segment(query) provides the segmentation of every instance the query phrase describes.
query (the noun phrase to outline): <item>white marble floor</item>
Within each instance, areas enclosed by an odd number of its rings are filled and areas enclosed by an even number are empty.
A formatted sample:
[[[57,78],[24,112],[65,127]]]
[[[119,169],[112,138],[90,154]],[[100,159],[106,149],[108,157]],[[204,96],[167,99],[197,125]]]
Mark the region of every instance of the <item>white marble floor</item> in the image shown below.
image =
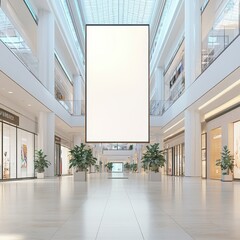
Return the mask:
[[[39,180],[28,180],[8,182],[0,182],[0,240],[91,240],[95,239],[108,240],[138,240],[142,239],[151,240],[167,239],[174,240],[203,239],[208,240],[213,239],[220,240],[240,239],[240,182],[227,183],[211,180],[202,180],[198,178],[164,177],[160,183],[148,181],[146,175],[131,174],[129,179],[108,179],[107,175],[89,174],[87,183],[74,183],[72,177],[67,177]]]

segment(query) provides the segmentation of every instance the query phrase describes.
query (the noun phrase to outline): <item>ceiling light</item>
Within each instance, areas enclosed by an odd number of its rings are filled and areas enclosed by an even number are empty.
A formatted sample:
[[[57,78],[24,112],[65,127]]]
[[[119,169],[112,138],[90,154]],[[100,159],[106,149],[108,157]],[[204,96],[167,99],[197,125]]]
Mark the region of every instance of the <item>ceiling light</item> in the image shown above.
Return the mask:
[[[29,104],[27,106],[31,107],[33,105]]]
[[[220,106],[209,112],[204,115],[204,118],[207,119],[227,109],[239,103],[240,101],[240,95],[238,95],[238,96],[230,100],[224,104],[223,104]]]
[[[208,101],[198,108],[200,110],[207,106],[211,103],[213,102],[222,96],[226,93],[233,89],[235,87],[240,84],[240,79],[234,83],[215,96]]]
[[[10,94],[14,93],[12,91],[8,91],[9,95]]]
[[[181,120],[177,122],[177,123],[173,125],[165,131],[163,132],[166,133],[167,132],[176,126],[184,120],[185,119],[181,119]]]
[[[183,127],[181,128],[175,132],[165,137],[164,139],[167,139],[173,136],[178,134],[183,131],[185,131],[185,127]]]

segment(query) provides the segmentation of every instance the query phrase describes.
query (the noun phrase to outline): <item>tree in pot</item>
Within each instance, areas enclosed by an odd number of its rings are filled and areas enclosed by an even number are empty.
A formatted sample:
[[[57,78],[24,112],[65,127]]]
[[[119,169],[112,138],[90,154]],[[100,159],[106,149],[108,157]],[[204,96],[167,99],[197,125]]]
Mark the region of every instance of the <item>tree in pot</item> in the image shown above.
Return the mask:
[[[132,163],[131,165],[130,163],[130,168],[132,172],[137,172],[138,168],[137,170],[137,163]]]
[[[103,165],[102,161],[99,161],[99,171],[101,174],[102,170],[102,165]]]
[[[87,172],[89,167],[96,164],[97,159],[94,157],[93,156],[92,149],[87,147],[85,144],[81,143],[81,146],[75,145],[73,149],[69,151],[70,153],[69,168],[73,168],[75,169],[74,174],[74,180],[77,181],[86,181],[86,172]]]
[[[106,167],[108,172],[111,172],[113,167],[113,163],[111,162],[107,162],[109,163],[105,164],[105,168]]]
[[[149,180],[156,181],[160,181],[161,177],[161,176],[159,172],[159,168],[162,168],[164,165],[166,161],[164,157],[163,153],[164,152],[159,149],[159,143],[156,143],[149,146],[146,146],[147,150],[143,155],[142,159],[142,163],[145,169],[148,168],[150,172],[149,175]]]
[[[223,146],[223,150],[221,154],[221,159],[216,160],[216,166],[220,166],[222,171],[222,181],[232,181],[233,179],[233,175],[232,175],[234,167],[234,159],[233,155],[231,155],[229,150],[227,146]]]
[[[98,172],[100,171],[100,168],[98,164],[96,164],[95,167],[95,171]]]
[[[44,174],[45,168],[47,168],[52,164],[46,159],[47,155],[46,156],[41,148],[40,150],[36,150],[35,153],[34,167],[37,173],[37,178],[44,178]]]
[[[124,164],[124,170],[127,172],[129,172],[130,168],[130,164],[128,162]]]

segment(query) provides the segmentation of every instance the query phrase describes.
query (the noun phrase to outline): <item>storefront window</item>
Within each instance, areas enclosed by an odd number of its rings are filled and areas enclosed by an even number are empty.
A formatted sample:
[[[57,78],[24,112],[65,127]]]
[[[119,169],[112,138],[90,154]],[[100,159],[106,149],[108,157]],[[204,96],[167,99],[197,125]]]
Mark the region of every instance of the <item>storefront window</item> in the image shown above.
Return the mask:
[[[2,124],[0,121],[0,179],[2,179]]]
[[[169,148],[168,151],[168,175],[172,175],[172,148]]]
[[[16,128],[6,124],[3,124],[3,179],[9,179],[16,178]]]
[[[61,156],[61,145],[59,143],[55,143],[55,164],[54,162],[55,168],[55,175],[59,175],[57,176],[61,175],[60,169],[60,165],[61,159],[60,160]]]
[[[220,166],[216,166],[216,160],[220,159],[221,158],[222,144],[222,132],[221,128],[217,128],[213,130],[211,130],[210,135],[210,178],[216,179],[220,179],[221,177],[221,170]]]
[[[202,162],[201,160],[202,164],[202,178],[207,178],[207,166],[206,162],[207,156],[207,148],[206,139],[207,141],[206,133],[205,133],[201,135],[201,158]]]
[[[240,179],[240,121],[239,121],[235,123],[234,124],[234,158],[235,162],[234,171],[234,178],[236,179]]]
[[[123,172],[123,163],[118,163],[117,162],[113,163],[112,173],[113,172]]]
[[[17,177],[19,178],[34,177],[34,134],[25,131],[18,128],[17,133],[18,138],[17,143],[18,141],[17,150]]]
[[[61,146],[61,175],[65,175],[70,174],[69,165],[69,157],[70,159],[69,153],[70,149],[63,146]]]

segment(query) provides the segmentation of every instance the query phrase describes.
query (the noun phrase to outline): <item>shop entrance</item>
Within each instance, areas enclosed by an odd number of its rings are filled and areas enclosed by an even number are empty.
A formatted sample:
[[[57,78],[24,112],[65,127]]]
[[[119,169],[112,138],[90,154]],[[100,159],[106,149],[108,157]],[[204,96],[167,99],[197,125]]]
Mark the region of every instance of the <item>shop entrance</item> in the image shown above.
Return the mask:
[[[16,127],[11,126],[7,124],[3,124],[3,147],[2,151],[3,161],[3,179],[7,179],[16,178]]]
[[[220,159],[221,158],[222,144],[222,130],[221,128],[218,128],[211,130],[210,135],[210,178],[215,179],[220,179],[221,177],[221,170],[220,166],[216,166],[216,160]]]
[[[59,143],[55,143],[55,169],[54,167],[55,171],[55,175],[57,176],[60,176],[61,174],[61,145]]]

